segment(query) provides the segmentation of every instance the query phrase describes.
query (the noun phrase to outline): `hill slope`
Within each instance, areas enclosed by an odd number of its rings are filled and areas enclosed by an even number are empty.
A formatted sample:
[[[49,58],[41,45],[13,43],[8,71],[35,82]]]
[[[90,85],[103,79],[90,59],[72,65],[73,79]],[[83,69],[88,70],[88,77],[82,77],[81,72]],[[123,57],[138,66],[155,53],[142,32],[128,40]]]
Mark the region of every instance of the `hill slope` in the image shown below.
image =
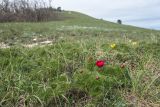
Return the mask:
[[[127,33],[127,32],[134,35],[139,36],[143,38],[143,34],[144,36],[146,32],[148,36],[148,33],[158,33],[158,31],[154,31],[131,26],[121,25],[115,23],[109,22],[102,20],[93,18],[89,16],[76,12],[71,12],[65,11],[58,14],[60,15],[58,16],[62,17],[62,20],[60,21],[45,22],[33,23],[10,23],[0,23],[0,40],[1,42],[5,42],[10,44],[18,42],[23,43],[21,42],[25,42],[25,43],[32,40],[36,37],[39,36],[44,35],[47,37],[55,37],[56,33],[61,33],[64,31],[73,32],[77,30],[90,31],[94,32],[98,31],[106,33],[113,32],[118,32]],[[140,33],[140,32],[143,32],[142,36]],[[17,41],[15,40],[19,38],[19,40]],[[119,35],[121,33],[117,34]]]
[[[0,99],[0,107],[16,107],[14,106],[23,107],[67,107],[113,107],[127,107],[131,106],[136,107],[159,107],[160,79],[160,32],[129,26],[121,25],[93,18],[83,14],[75,12],[63,12],[59,14],[64,20],[51,22],[29,23],[1,23],[0,26]]]

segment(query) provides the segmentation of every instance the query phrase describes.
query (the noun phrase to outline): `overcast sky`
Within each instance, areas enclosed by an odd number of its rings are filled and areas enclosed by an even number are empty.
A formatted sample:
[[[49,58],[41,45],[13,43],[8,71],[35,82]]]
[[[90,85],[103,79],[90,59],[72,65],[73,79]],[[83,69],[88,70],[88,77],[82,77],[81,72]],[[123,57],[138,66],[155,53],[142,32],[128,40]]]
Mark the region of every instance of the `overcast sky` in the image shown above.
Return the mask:
[[[57,6],[61,6],[63,10],[69,10],[81,12],[97,18],[102,18],[109,21],[116,22],[117,19],[121,19],[125,25],[126,24],[133,25],[143,27],[155,29],[160,29],[160,0],[53,0],[54,6],[59,7]]]

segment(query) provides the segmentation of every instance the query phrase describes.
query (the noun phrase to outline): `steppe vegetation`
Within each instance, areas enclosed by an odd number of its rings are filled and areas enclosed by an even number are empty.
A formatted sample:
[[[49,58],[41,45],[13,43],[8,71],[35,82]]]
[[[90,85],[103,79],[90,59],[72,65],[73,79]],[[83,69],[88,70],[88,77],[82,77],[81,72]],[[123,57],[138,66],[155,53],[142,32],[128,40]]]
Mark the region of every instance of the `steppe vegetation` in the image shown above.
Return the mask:
[[[22,22],[0,23],[0,106],[3,107],[159,107],[160,101],[160,31],[146,29],[123,25],[113,23],[98,19],[95,19],[86,15],[75,12],[63,11],[59,13],[59,17],[63,17],[64,19],[60,21],[40,22]]]

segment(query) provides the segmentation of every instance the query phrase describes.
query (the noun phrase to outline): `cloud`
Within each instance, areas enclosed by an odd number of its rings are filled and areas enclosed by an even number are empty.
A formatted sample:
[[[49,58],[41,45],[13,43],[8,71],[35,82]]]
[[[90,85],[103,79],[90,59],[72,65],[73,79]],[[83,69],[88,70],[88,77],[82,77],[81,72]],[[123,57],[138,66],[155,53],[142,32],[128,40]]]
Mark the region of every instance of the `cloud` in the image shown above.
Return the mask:
[[[154,20],[160,18],[160,15],[158,14],[160,10],[160,1],[158,0],[55,0],[54,2],[55,6],[61,6],[63,9],[68,10],[78,11],[92,16],[98,18],[102,18],[106,20],[113,21],[115,22],[115,20],[120,19],[122,19],[125,23],[130,24],[134,24],[133,22],[141,23],[141,26],[148,27],[141,22],[142,21],[144,22],[145,19],[146,23],[149,23],[150,25],[150,21],[147,20],[153,20],[154,23]],[[159,20],[158,22],[160,23]]]

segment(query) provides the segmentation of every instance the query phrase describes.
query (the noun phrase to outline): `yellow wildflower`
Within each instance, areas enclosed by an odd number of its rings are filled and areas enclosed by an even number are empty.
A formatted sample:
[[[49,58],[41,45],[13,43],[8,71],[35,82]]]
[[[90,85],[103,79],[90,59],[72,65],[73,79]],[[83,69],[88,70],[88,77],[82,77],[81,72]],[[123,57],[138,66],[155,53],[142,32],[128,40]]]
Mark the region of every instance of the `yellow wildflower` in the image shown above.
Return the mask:
[[[111,48],[115,48],[116,46],[116,44],[111,44],[110,46]]]
[[[137,42],[132,42],[132,45],[137,45]]]

